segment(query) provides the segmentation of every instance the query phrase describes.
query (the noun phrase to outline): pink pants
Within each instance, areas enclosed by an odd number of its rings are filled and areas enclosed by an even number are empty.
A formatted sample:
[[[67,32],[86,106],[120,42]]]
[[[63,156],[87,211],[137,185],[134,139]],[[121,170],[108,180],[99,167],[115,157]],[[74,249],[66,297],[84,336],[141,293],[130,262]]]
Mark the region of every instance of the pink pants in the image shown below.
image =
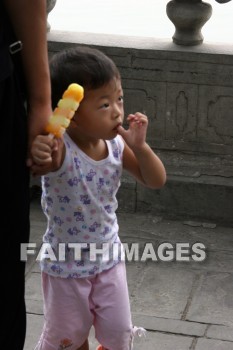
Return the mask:
[[[84,342],[88,337],[89,332],[92,325],[94,326],[96,338],[104,347],[110,350],[129,350],[132,339],[132,326],[130,308],[125,265],[123,261],[114,267],[95,276],[84,278],[64,279],[66,278],[53,277],[43,273],[42,278],[44,298],[44,313],[45,321],[43,330],[38,344],[35,350],[77,350]]]

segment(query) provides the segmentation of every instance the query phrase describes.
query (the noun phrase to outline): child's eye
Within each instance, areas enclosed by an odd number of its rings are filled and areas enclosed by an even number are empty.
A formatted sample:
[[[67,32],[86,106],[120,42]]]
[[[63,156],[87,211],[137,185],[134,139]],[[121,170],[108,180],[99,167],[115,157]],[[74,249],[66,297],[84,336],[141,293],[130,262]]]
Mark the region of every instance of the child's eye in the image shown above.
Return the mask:
[[[117,99],[121,102],[123,102],[123,96],[121,96]]]
[[[109,104],[108,103],[104,103],[104,104],[99,107],[102,108],[108,108],[109,106]]]

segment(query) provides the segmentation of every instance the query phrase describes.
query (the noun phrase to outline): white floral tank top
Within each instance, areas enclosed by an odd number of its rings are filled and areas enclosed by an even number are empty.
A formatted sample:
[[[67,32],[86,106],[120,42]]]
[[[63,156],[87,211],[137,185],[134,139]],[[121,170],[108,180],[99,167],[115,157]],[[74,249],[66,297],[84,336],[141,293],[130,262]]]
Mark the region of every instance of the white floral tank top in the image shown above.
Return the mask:
[[[64,133],[64,140],[66,151],[64,162],[59,170],[42,177],[42,207],[48,222],[46,231],[43,237],[43,253],[41,257],[41,267],[43,271],[51,275],[68,278],[88,277],[110,268],[119,263],[119,257],[113,253],[113,246],[121,245],[118,233],[118,225],[116,211],[118,204],[116,197],[120,184],[120,179],[122,172],[122,161],[124,145],[123,140],[119,135],[112,140],[106,142],[108,150],[108,155],[104,160],[96,161],[86,155],[72,140],[67,133]],[[91,246],[97,249],[93,258]],[[102,254],[97,254],[99,249]]]

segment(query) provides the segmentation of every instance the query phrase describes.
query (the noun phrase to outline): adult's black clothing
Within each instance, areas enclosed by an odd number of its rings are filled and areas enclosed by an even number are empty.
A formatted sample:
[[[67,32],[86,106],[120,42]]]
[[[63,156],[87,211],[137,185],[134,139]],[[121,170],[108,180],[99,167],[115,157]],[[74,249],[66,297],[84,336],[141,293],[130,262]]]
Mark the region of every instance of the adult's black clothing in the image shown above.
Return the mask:
[[[2,195],[1,212],[0,216],[1,232],[1,290],[2,294],[1,301],[0,319],[2,327],[1,346],[2,349],[23,350],[26,330],[26,315],[24,294],[25,292],[25,263],[20,261],[20,243],[28,242],[29,238],[29,170],[26,165],[27,143],[27,120],[25,104],[25,91],[23,81],[23,72],[20,60],[20,52],[13,55],[9,54],[9,45],[18,39],[13,34],[12,28],[4,7],[2,0],[0,0],[0,105],[1,131],[0,142],[1,160],[0,183]]]

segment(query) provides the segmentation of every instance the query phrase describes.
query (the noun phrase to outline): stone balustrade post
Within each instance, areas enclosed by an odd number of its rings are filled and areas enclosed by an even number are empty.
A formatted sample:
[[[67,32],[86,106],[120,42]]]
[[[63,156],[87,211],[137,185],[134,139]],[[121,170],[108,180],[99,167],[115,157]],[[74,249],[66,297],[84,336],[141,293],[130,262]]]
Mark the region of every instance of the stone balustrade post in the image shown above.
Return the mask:
[[[184,45],[188,46],[201,44],[204,40],[201,30],[204,25],[210,18],[212,14],[212,6],[208,3],[201,0],[172,0],[167,3],[166,11],[168,18],[171,20],[175,27],[175,32],[172,38],[173,42],[179,45]],[[232,0],[214,0],[217,2],[223,4]]]
[[[168,18],[171,20],[175,27],[175,32],[172,38],[174,43],[181,45],[197,45],[202,43],[204,38],[201,32],[203,25],[208,21],[212,14],[212,7],[210,4],[206,3],[201,0],[172,0],[168,2],[166,9]]]

